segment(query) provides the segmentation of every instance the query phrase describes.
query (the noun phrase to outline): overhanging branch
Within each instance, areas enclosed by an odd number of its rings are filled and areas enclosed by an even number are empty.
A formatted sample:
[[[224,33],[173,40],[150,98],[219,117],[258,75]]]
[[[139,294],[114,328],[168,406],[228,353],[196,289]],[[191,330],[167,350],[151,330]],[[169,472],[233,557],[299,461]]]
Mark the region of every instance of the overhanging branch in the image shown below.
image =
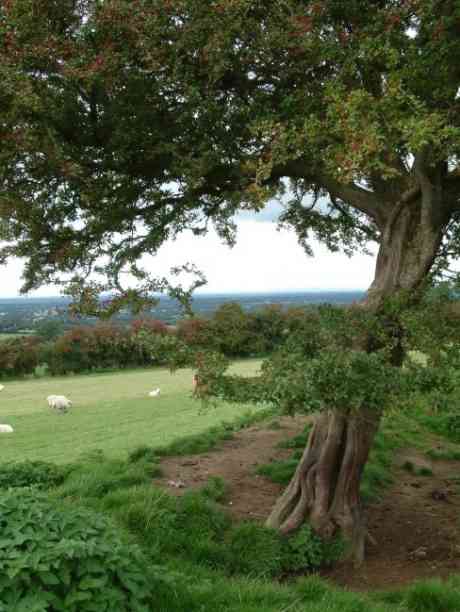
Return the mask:
[[[278,179],[283,177],[287,177],[297,179],[304,179],[314,185],[322,188],[330,194],[331,198],[339,199],[371,218],[382,231],[385,224],[385,208],[376,194],[352,183],[341,183],[334,178],[325,174],[320,171],[315,171],[309,168],[308,161],[304,159],[298,159],[274,167],[271,173],[270,179]]]
[[[382,203],[374,193],[367,190],[354,184],[343,184],[327,176],[319,176],[319,183],[327,190],[332,198],[337,198],[371,218],[376,224],[381,231],[385,224],[385,209]]]

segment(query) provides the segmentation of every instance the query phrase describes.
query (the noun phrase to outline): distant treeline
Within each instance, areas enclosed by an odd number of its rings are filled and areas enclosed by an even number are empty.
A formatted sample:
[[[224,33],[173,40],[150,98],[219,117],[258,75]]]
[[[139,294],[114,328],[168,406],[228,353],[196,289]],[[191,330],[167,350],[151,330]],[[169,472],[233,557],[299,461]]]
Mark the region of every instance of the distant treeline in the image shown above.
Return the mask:
[[[357,291],[321,291],[311,292],[301,292],[234,294],[198,294],[193,296],[193,309],[197,316],[210,317],[221,305],[236,302],[246,311],[255,311],[266,305],[274,303],[278,304],[285,308],[297,307],[313,304],[329,303],[334,304],[349,304],[362,299],[364,293]],[[62,329],[70,329],[77,325],[96,325],[98,320],[94,317],[83,317],[78,323],[68,310],[70,299],[63,297],[50,297],[48,298],[0,298],[0,332],[14,334],[38,329],[46,322],[52,320],[59,323]],[[170,324],[176,324],[183,316],[183,311],[178,301],[165,296],[159,296],[159,304],[143,315],[155,318]],[[129,309],[124,309],[113,317],[113,321],[123,324],[127,324],[136,318]]]
[[[0,343],[0,377],[12,377],[30,374],[42,375],[46,373],[54,375],[167,364],[182,351],[197,349],[216,350],[231,358],[260,356],[268,354],[278,347],[285,336],[307,326],[316,307],[299,307],[284,309],[279,305],[271,305],[256,311],[246,312],[239,303],[225,303],[218,308],[211,317],[196,317],[183,320],[173,327],[153,318],[136,319],[126,326],[113,323],[99,323],[93,326],[77,326],[53,339],[38,335],[4,339]]]

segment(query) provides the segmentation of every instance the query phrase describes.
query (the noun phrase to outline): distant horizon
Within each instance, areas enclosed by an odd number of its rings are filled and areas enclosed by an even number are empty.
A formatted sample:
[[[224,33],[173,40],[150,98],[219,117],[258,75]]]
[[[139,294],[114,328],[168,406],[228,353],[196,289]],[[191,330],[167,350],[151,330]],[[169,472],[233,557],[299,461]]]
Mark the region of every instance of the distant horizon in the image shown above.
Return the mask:
[[[244,295],[275,295],[282,294],[286,295],[315,294],[337,294],[360,293],[365,293],[367,289],[358,288],[352,289],[348,288],[344,289],[336,289],[332,288],[324,289],[313,288],[313,289],[283,289],[260,291],[261,290],[253,291],[198,291],[194,293],[192,297],[205,296],[221,296]],[[57,295],[41,296],[13,295],[0,297],[0,302],[3,300],[39,300],[62,299],[71,299],[67,296],[56,294]],[[164,294],[153,294],[165,297],[170,297]]]

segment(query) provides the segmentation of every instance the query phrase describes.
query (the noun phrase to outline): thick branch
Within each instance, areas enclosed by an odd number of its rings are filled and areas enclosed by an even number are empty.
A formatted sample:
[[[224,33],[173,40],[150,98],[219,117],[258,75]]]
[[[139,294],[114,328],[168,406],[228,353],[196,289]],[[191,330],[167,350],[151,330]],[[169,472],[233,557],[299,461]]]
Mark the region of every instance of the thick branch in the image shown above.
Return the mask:
[[[321,172],[312,170],[308,165],[308,161],[304,159],[297,159],[274,167],[271,173],[270,179],[278,179],[284,177],[288,177],[296,179],[303,179],[324,189],[329,193],[332,198],[339,199],[368,216],[375,222],[380,229],[383,229],[385,218],[384,206],[374,193],[352,183],[345,184],[341,183],[332,177],[326,175]]]
[[[365,189],[354,184],[342,184],[330,177],[324,176],[320,176],[319,182],[329,193],[332,197],[340,199],[373,219],[379,229],[383,229],[385,221],[385,209],[381,202],[375,194]]]
[[[375,228],[370,226],[363,223],[358,222],[354,219],[352,217],[348,211],[340,205],[336,198],[331,197],[332,205],[345,217],[347,217],[351,221],[356,224],[357,228],[367,236],[369,240],[379,242],[379,233]]]

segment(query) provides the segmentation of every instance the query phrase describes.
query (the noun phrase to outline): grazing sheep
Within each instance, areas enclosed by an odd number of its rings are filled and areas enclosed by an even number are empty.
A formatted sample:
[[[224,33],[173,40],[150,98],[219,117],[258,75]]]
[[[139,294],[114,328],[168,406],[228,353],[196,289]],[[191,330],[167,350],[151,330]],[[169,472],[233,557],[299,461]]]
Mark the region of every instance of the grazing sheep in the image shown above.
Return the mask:
[[[10,425],[4,424],[0,424],[0,433],[13,433],[14,430],[13,429]]]
[[[51,395],[47,397],[48,405],[52,408],[56,409],[62,412],[66,412],[68,408],[72,407],[72,402],[64,396],[60,395]]]
[[[3,387],[5,386],[0,384],[0,391],[4,390],[5,387]]]
[[[151,397],[158,397],[160,394],[160,388],[156,388],[155,390],[149,392],[148,395]]]

